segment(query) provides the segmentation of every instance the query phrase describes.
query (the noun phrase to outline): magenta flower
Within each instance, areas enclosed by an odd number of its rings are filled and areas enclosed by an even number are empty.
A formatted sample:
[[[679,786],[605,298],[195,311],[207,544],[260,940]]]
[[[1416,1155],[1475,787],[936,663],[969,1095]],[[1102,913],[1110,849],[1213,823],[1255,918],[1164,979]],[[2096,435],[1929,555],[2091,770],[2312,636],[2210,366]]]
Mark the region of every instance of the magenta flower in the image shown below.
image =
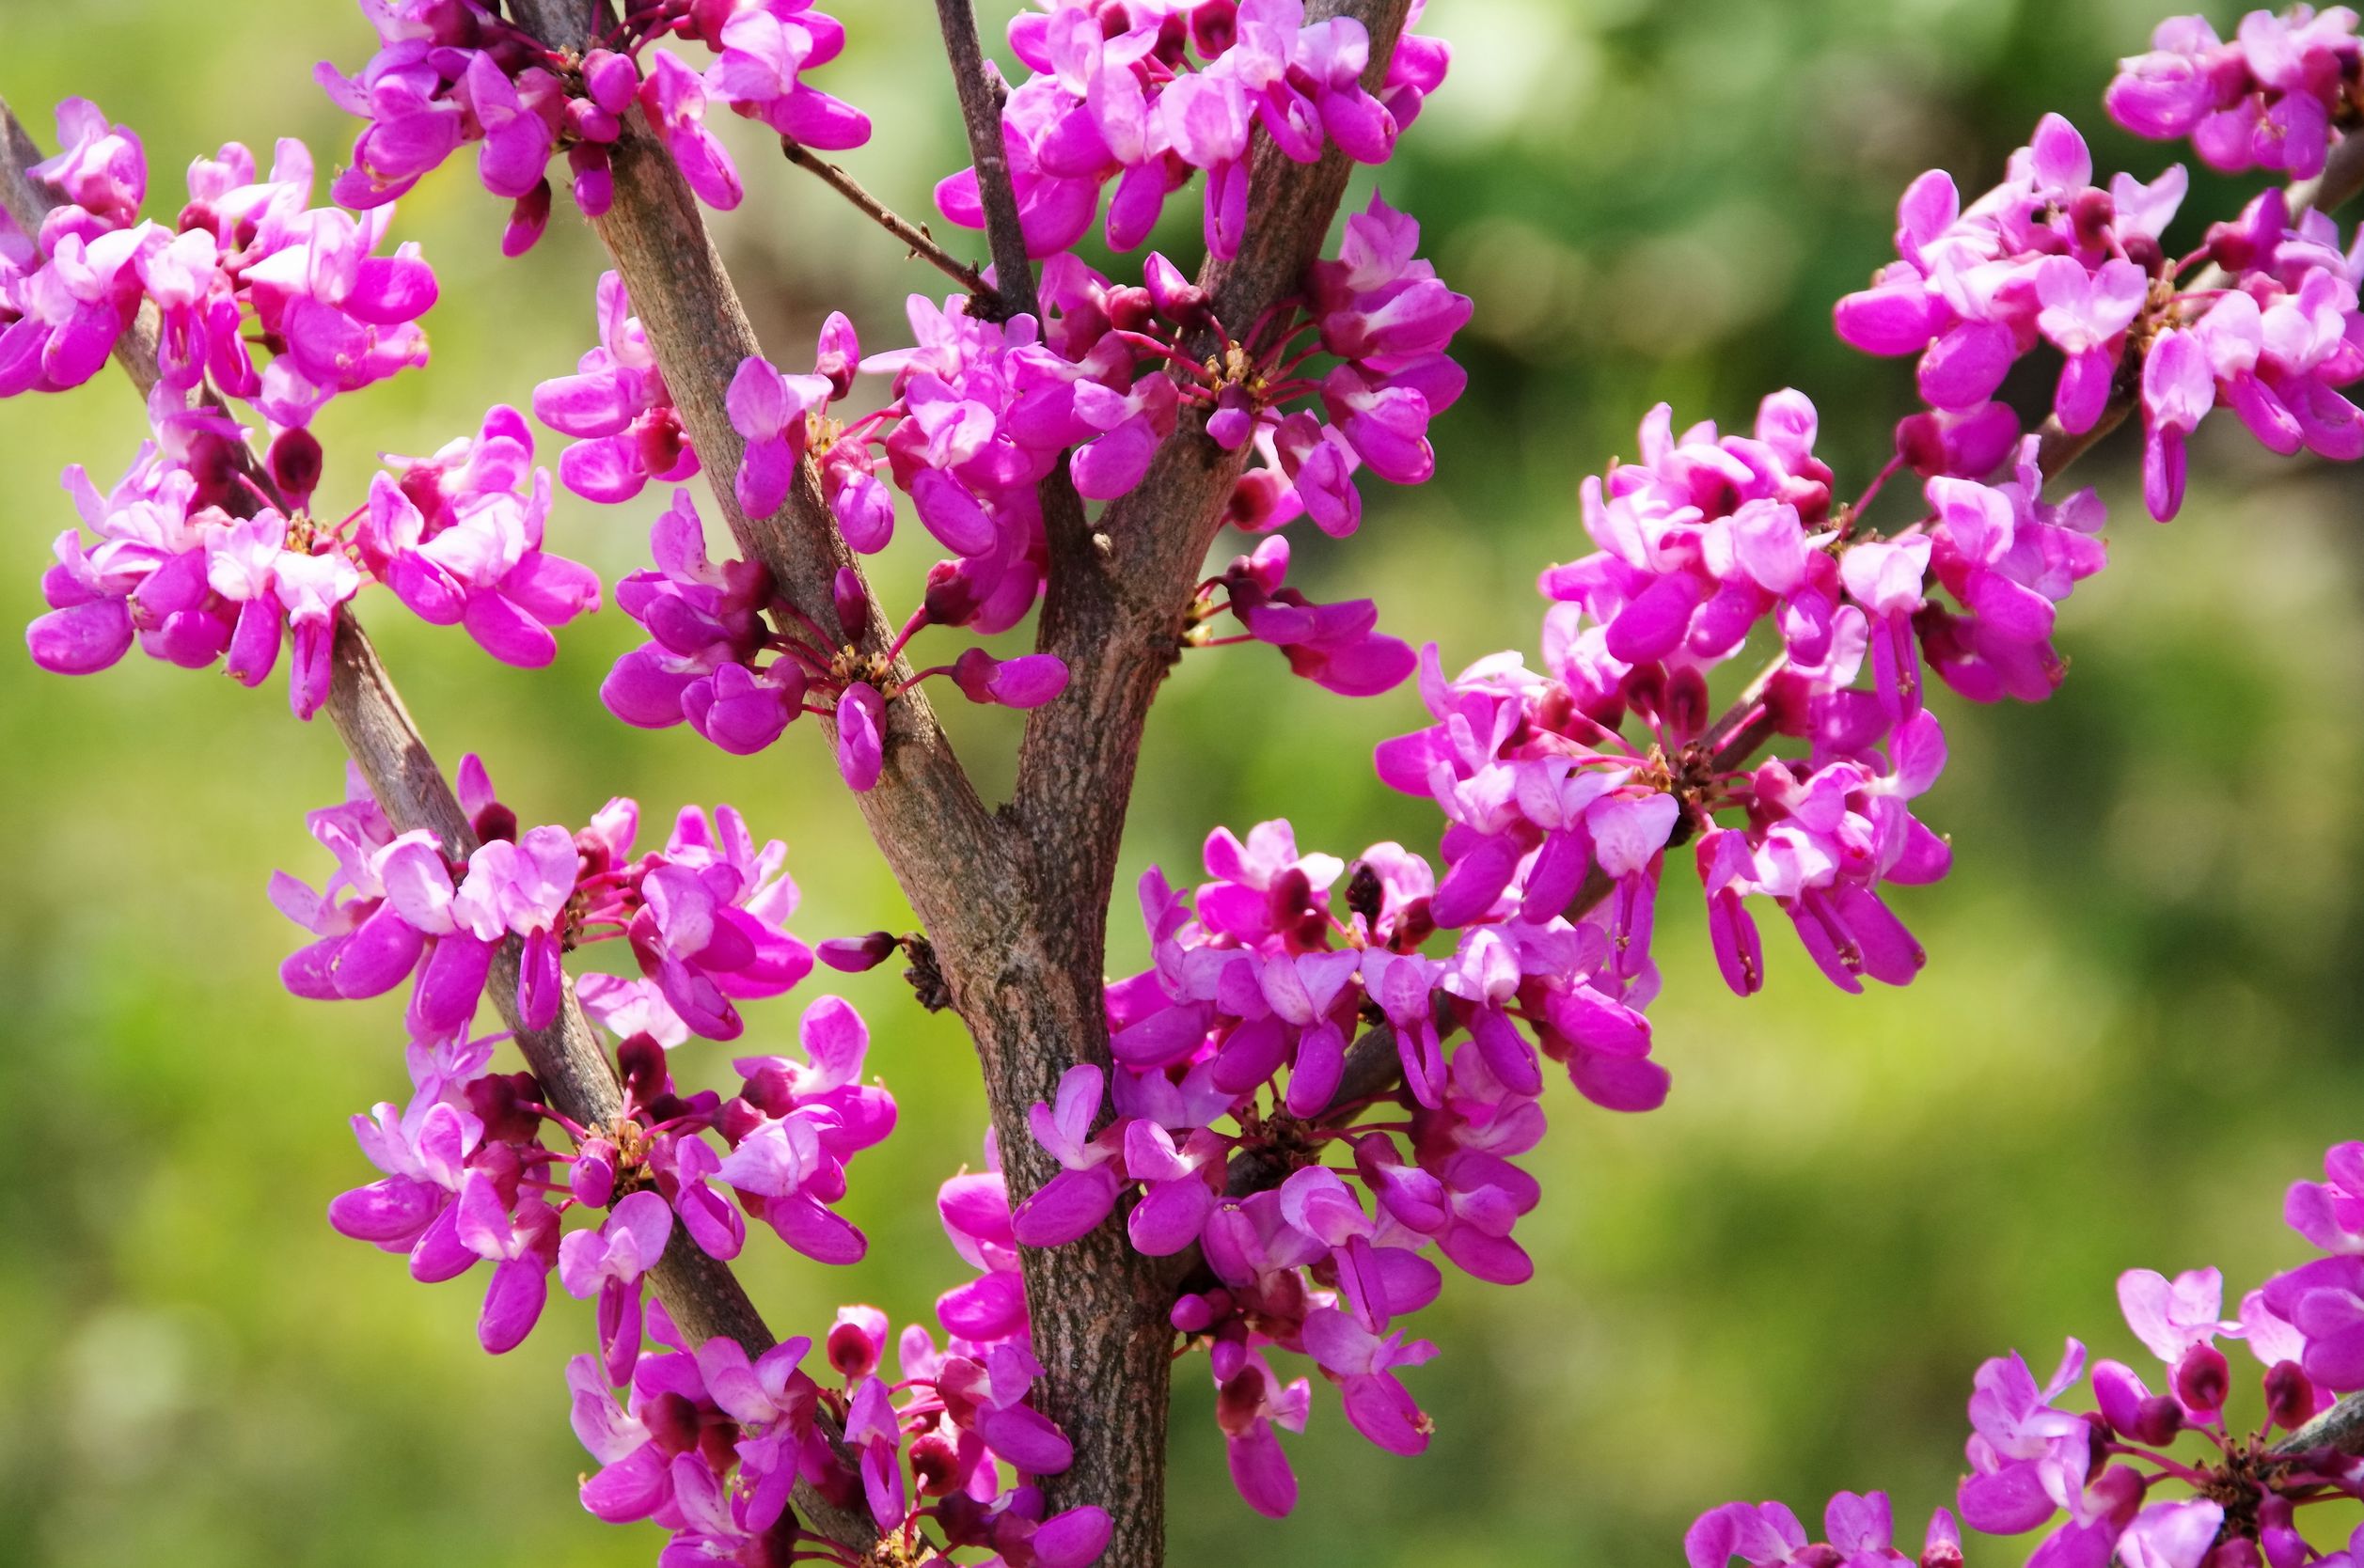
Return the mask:
[[[624,1383],[639,1356],[642,1278],[656,1262],[671,1231],[672,1213],[662,1195],[644,1190],[623,1196],[600,1230],[573,1231],[560,1241],[557,1267],[563,1287],[576,1300],[598,1296],[598,1335],[609,1383]]]
[[[621,657],[600,690],[603,700],[616,716],[638,727],[663,728],[687,720],[698,732],[733,754],[750,754],[770,745],[800,711],[809,677],[794,657],[778,658],[760,669],[753,661],[771,642],[761,614],[772,598],[768,577],[757,564],[734,560],[713,564],[707,556],[701,523],[686,490],[679,490],[650,531],[656,570],[636,572],[617,585],[617,604],[650,633],[652,640]]]
[[[1218,1384],[1217,1419],[1224,1434],[1227,1462],[1237,1490],[1252,1509],[1269,1517],[1284,1517],[1294,1509],[1298,1485],[1274,1429],[1301,1432],[1310,1410],[1310,1383],[1302,1377],[1284,1387],[1261,1356],[1250,1354],[1237,1372]]]
[[[2215,404],[2215,387],[2207,354],[2199,340],[2189,333],[2170,330],[2157,337],[2144,361],[2141,398],[2144,427],[2144,490],[2146,502],[2154,518],[2172,519],[2182,503],[2185,470],[2184,441]]]
[[[557,654],[552,629],[600,606],[600,585],[590,569],[542,550],[551,498],[547,471],[532,468],[529,493],[520,497],[514,488],[528,474],[533,438],[515,410],[498,406],[488,414],[480,435],[450,443],[433,458],[411,464],[399,478],[376,475],[357,541],[361,557],[412,611],[434,625],[462,624],[487,653],[522,668],[545,666]]]
[[[742,363],[727,393],[726,403],[732,425],[747,442],[740,467],[733,478],[734,494],[743,510],[751,518],[769,518],[784,502],[807,446],[807,416],[825,408],[834,389],[827,377],[819,375],[785,376],[761,358],[751,356]]]
[[[618,274],[603,273],[596,289],[600,346],[583,354],[576,374],[540,383],[533,397],[534,414],[544,425],[579,439],[560,456],[559,478],[568,489],[589,500],[613,504],[636,497],[650,479],[682,483],[699,473],[699,462]]]
[[[1685,1534],[1685,1553],[1690,1568],[1727,1568],[1735,1557],[1752,1568],[1827,1563],[1836,1568],[1883,1568],[1887,1563],[1923,1568],[1960,1568],[1962,1559],[1959,1533],[1952,1514],[1941,1507],[1931,1519],[1918,1558],[1909,1558],[1894,1544],[1889,1501],[1883,1493],[1862,1495],[1836,1493],[1825,1510],[1824,1542],[1809,1544],[1797,1517],[1781,1503],[1728,1503],[1702,1514]]]
[[[837,150],[861,146],[870,138],[870,120],[859,110],[799,80],[802,71],[827,64],[843,49],[843,30],[835,21],[802,3],[733,8],[718,33],[719,55],[703,76],[706,95],[787,136],[817,149]]]
[[[518,1198],[512,1214],[483,1172],[473,1169],[463,1184],[455,1207],[457,1239],[478,1256],[495,1262],[478,1325],[480,1341],[489,1354],[503,1354],[521,1343],[537,1322],[547,1294],[547,1277],[557,1259],[558,1212],[543,1201]]]
[[[671,154],[685,180],[701,200],[721,212],[736,208],[744,194],[734,164],[720,143],[702,126],[707,102],[706,86],[698,75],[670,53],[656,52],[639,89],[639,101],[658,139]]]
[[[1103,1103],[1106,1078],[1101,1069],[1087,1063],[1069,1068],[1062,1076],[1054,1106],[1038,1103],[1029,1111],[1029,1123],[1038,1142],[1063,1166],[1061,1172],[1016,1207],[1012,1231],[1019,1244],[1038,1247],[1060,1247],[1091,1231],[1112,1211],[1123,1183],[1119,1161],[1124,1137],[1114,1126],[1095,1137],[1092,1125]]]

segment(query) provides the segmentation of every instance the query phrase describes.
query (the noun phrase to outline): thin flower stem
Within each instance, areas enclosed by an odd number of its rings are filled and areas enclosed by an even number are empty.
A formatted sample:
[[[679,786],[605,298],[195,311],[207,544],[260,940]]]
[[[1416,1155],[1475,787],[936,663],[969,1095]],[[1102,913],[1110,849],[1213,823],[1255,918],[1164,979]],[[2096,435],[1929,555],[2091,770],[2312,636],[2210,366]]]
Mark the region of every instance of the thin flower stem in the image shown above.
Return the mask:
[[[780,137],[781,151],[788,162],[810,172],[906,246],[911,256],[927,261],[961,286],[991,315],[1005,315],[1007,307],[1003,296],[976,266],[958,260],[933,239],[924,226],[911,223],[880,202],[840,166],[820,158],[789,136]]]

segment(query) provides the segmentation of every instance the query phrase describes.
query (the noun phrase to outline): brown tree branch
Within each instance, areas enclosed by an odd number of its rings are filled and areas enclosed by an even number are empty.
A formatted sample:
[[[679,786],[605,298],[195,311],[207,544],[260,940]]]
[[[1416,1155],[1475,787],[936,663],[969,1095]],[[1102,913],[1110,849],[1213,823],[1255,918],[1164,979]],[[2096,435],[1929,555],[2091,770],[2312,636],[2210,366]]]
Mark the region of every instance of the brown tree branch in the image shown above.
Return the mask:
[[[936,0],[939,28],[962,113],[978,183],[997,284],[1009,313],[1041,316],[1033,274],[1019,217],[1001,125],[1001,93],[985,57],[970,0]]]
[[[998,320],[1024,314],[1042,321],[1040,299],[1022,228],[1001,129],[1000,90],[984,56],[970,0],[937,0],[939,27],[961,110],[987,224],[988,243],[996,265]],[[1082,501],[1074,485],[1064,451],[1037,488],[1053,572],[1062,571],[1080,554],[1091,550],[1091,536]]]
[[[399,832],[428,830],[449,859],[464,859],[480,841],[359,621],[347,605],[339,615],[325,711],[387,820]],[[498,949],[487,987],[550,1105],[586,1129],[610,1128],[624,1110],[615,1072],[566,979],[559,1019],[546,1029],[523,1028],[516,997],[522,943],[512,936]],[[752,1357],[772,1347],[775,1340],[729,1266],[708,1256],[679,1227],[650,1278],[654,1292],[692,1344],[718,1336],[735,1340]],[[0,202],[21,227],[33,234],[55,199],[26,173],[42,155],[5,101],[0,99]],[[875,1544],[876,1530],[849,1483],[835,1501],[801,1482],[795,1494],[799,1514],[832,1539],[859,1553]],[[158,380],[156,311],[145,304],[139,317],[116,345],[115,357],[144,399]],[[284,513],[290,510],[250,446],[233,451],[246,483]]]
[[[997,316],[1006,314],[1006,306],[998,291],[976,266],[959,260],[936,242],[923,226],[913,224],[881,203],[839,165],[822,159],[789,136],[780,137],[781,151],[788,162],[810,172],[907,246],[912,256],[929,262],[969,292],[983,309]]]

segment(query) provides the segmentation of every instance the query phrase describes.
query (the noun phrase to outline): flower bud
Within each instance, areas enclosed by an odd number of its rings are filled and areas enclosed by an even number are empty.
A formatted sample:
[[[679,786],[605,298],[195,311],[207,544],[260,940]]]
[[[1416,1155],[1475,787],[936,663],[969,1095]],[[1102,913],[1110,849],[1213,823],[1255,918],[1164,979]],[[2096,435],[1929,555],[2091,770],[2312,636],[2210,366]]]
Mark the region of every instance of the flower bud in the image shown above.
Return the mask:
[[[569,99],[566,104],[564,116],[568,131],[581,142],[607,143],[615,141],[621,133],[621,120],[617,115],[586,99]]]
[[[1190,325],[1207,309],[1207,295],[1188,278],[1174,263],[1159,253],[1152,252],[1143,265],[1144,282],[1150,298],[1158,313],[1178,325]]]
[[[596,1137],[583,1142],[573,1164],[570,1189],[575,1200],[589,1207],[601,1208],[607,1206],[614,1195],[618,1149],[610,1139]]]
[[[2174,1371],[2173,1384],[2176,1393],[2188,1408],[2205,1413],[2220,1410],[2229,1392],[2230,1372],[2226,1357],[2212,1345],[2204,1342],[2192,1345]]]
[[[476,813],[471,824],[479,839],[485,842],[515,840],[518,824],[514,811],[503,803],[494,801]]]
[[[2293,1432],[2314,1415],[2316,1395],[2311,1380],[2297,1363],[2283,1359],[2264,1373],[2263,1388],[2270,1419],[2275,1425]]]
[[[875,967],[892,955],[898,946],[896,937],[880,930],[863,936],[827,939],[818,944],[814,951],[822,963],[840,972],[861,973]]]
[[[539,1088],[530,1072],[511,1074],[490,1074],[470,1082],[465,1089],[470,1110],[483,1124],[487,1141],[524,1144],[536,1139],[542,1112],[531,1107],[537,1103]]]
[[[829,1365],[850,1384],[871,1375],[878,1367],[889,1325],[885,1314],[873,1307],[852,1306],[841,1308],[827,1338],[826,1350]]]
[[[1054,700],[1064,689],[1069,675],[1065,665],[1054,655],[1030,654],[1008,660],[995,660],[980,647],[970,647],[960,655],[953,666],[953,680],[972,702],[1031,709]]]
[[[849,395],[860,354],[859,340],[852,323],[842,312],[832,312],[821,330],[814,371],[830,382],[832,401]]]
[[[617,1058],[623,1089],[630,1102],[643,1106],[670,1092],[671,1085],[663,1046],[652,1036],[641,1032],[626,1040],[618,1046]]]
[[[834,610],[842,632],[849,642],[859,642],[869,622],[870,598],[858,570],[848,566],[838,569],[832,586]]]
[[[638,92],[639,76],[637,65],[627,55],[603,49],[593,49],[583,56],[582,72],[586,89],[591,102],[611,115],[622,116],[629,109]]]
[[[2162,1395],[2146,1398],[2139,1403],[2134,1421],[2127,1433],[2135,1441],[2156,1448],[2171,1441],[2183,1427],[2183,1409],[2175,1399]]]
[[[672,471],[680,463],[686,442],[677,411],[671,405],[652,410],[638,421],[636,438],[642,464],[650,474],[661,477]]]
[[[1123,331],[1146,332],[1153,324],[1157,311],[1152,295],[1148,290],[1137,286],[1110,288],[1101,303],[1112,328]]]
[[[503,257],[512,258],[525,254],[536,243],[546,227],[552,204],[552,186],[545,176],[525,196],[516,199],[501,242]]]
[[[976,615],[979,604],[974,586],[954,561],[939,560],[929,571],[922,602],[925,614],[931,623],[947,626],[964,625]]]
[[[271,479],[289,499],[299,504],[317,488],[323,470],[323,451],[319,441],[304,427],[293,427],[282,431],[271,444],[267,463]]]
[[[941,1432],[929,1432],[911,1440],[907,1451],[916,1489],[922,1496],[936,1497],[950,1493],[958,1482],[960,1469],[956,1448]]]

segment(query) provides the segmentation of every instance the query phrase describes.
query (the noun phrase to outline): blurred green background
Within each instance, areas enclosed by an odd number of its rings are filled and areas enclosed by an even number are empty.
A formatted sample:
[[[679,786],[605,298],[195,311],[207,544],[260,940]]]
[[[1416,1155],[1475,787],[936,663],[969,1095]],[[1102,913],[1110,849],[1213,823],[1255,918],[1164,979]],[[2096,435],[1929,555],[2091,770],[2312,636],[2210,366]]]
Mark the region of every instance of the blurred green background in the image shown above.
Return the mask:
[[[1694,1513],[1733,1495],[1819,1506],[1833,1487],[1890,1487],[1910,1540],[1958,1474],[1968,1377],[1979,1358],[2015,1345],[2047,1367],[2064,1331],[2130,1355],[2111,1297],[2120,1269],[2220,1263],[2240,1282],[2300,1256],[2277,1221],[2281,1187],[2359,1123],[2356,724],[2364,695],[2354,476],[2266,458],[2225,419],[2202,439],[2191,501],[2171,528],[2142,519],[2122,440],[2086,474],[2116,505],[2115,563],[2062,617],[2074,678],[2043,707],[1945,711],[1956,760],[1926,809],[1960,851],[1951,881],[1899,896],[1932,961],[1910,992],[1841,997],[1778,931],[1767,993],[1739,1004],[1708,964],[1683,869],[1669,883],[1657,1037],[1678,1090],[1662,1113],[1621,1120],[1554,1090],[1543,1206],[1521,1229],[1539,1277],[1507,1292],[1458,1279],[1422,1325],[1446,1353],[1411,1381],[1439,1425],[1425,1460],[1391,1458],[1352,1435],[1325,1389],[1295,1455],[1304,1501],[1284,1525],[1251,1515],[1224,1482],[1202,1361],[1185,1363],[1174,1413],[1174,1560],[1439,1567],[1670,1561]],[[504,1359],[478,1353],[470,1286],[414,1287],[397,1262],[331,1234],[323,1205],[368,1175],[342,1119],[403,1089],[397,1007],[296,1002],[272,978],[296,935],[261,896],[271,868],[320,874],[300,814],[341,788],[334,734],[290,722],[281,698],[136,659],[74,682],[0,658],[0,823],[14,869],[0,912],[0,1560],[68,1565],[647,1563],[659,1537],[581,1513],[559,1367],[588,1337],[588,1312],[559,1299],[543,1333]],[[2172,155],[2111,133],[2097,105],[2116,56],[2140,48],[2157,13],[2136,1],[1434,0],[1426,25],[1457,45],[1454,76],[1386,176],[1448,279],[1475,297],[1469,398],[1440,425],[1437,482],[1380,495],[1349,548],[1296,538],[1317,594],[1376,596],[1395,632],[1442,643],[1448,666],[1535,639],[1537,568],[1583,551],[1573,495],[1657,400],[1736,425],[1784,384],[1816,398],[1831,461],[1859,484],[1911,393],[1908,368],[1847,354],[1827,331],[1827,305],[1885,259],[1895,193],[1931,164],[1980,189],[2047,107],[2071,113],[2109,167],[2151,173]],[[812,734],[752,761],[611,722],[593,688],[636,628],[610,611],[565,632],[556,668],[512,672],[378,603],[370,621],[410,703],[447,764],[473,745],[528,820],[578,822],[613,792],[637,795],[659,825],[679,803],[730,800],[791,846],[808,939],[903,924],[906,915]],[[353,134],[308,81],[313,61],[365,59],[369,29],[341,4],[0,0],[0,88],[45,138],[52,102],[85,93],[144,133],[167,219],[185,161],[225,140],[303,135],[329,165]],[[1289,814],[1307,846],[1434,845],[1434,813],[1374,784],[1369,745],[1421,722],[1414,696],[1333,699],[1245,648],[1185,659],[1154,719],[1125,866],[1190,872],[1205,831]],[[454,165],[402,206],[444,276],[433,366],[333,411],[324,505],[357,500],[374,451],[429,452],[589,346],[596,245],[565,209],[530,259],[500,260],[497,208]],[[757,1246],[749,1283],[782,1330],[815,1328],[845,1298],[912,1318],[961,1276],[926,1200],[977,1144],[983,1110],[965,1041],[886,973],[849,982],[906,1121],[859,1168],[849,1210],[874,1240],[868,1262],[837,1274]],[[848,308],[874,350],[898,341],[901,293],[938,282],[733,121],[751,198],[717,227],[777,360],[798,363],[823,310]],[[1,622],[32,617],[48,540],[72,520],[55,468],[118,472],[142,431],[114,380],[0,410]],[[965,155],[921,7],[847,0],[851,51],[825,78],[881,127],[847,165],[906,212]],[[629,508],[566,507],[552,539],[611,579],[641,560],[654,493]],[[988,792],[1007,781],[1015,727],[962,711],[958,739]],[[790,1040],[802,995],[754,1009],[750,1043]],[[2234,209],[2238,192],[2200,180],[2183,231]],[[1143,940],[1121,890],[1113,963],[1138,964]],[[1169,247],[1195,255],[1194,221],[1178,202]],[[702,1045],[676,1059],[694,1081],[725,1055]]]

